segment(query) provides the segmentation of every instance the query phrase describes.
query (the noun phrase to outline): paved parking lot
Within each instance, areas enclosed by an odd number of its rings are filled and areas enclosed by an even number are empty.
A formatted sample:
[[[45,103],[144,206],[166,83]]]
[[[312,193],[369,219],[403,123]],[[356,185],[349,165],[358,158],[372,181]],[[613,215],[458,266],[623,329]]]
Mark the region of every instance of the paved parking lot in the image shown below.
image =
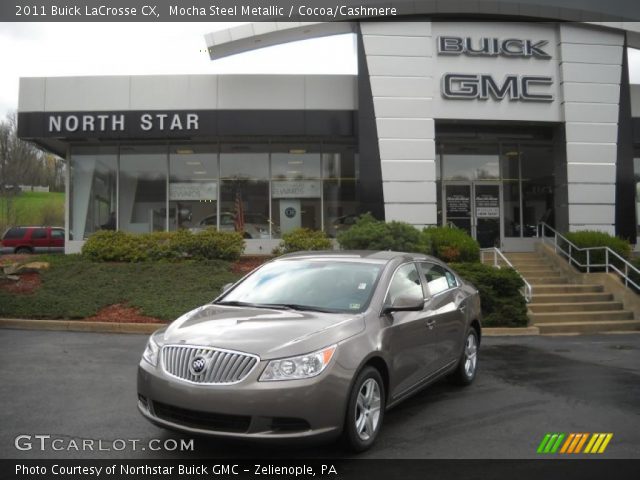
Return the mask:
[[[612,432],[614,436],[604,455],[608,458],[640,458],[640,334],[546,337],[486,337],[481,348],[479,377],[471,388],[460,388],[443,381],[420,393],[387,414],[381,435],[375,447],[362,456],[374,458],[535,458],[537,446],[546,432]],[[132,335],[0,330],[0,458],[85,458],[256,457],[339,457],[345,455],[338,446],[268,446],[195,437],[193,452],[133,450],[129,442],[124,450],[78,452],[68,446],[88,441],[110,447],[116,439],[139,440],[142,448],[152,439],[191,439],[175,433],[168,433],[146,422],[137,412],[135,383],[137,363],[146,341],[146,336]],[[46,435],[61,439],[62,451],[40,451],[34,435]],[[18,435],[31,435],[33,449],[20,451],[13,446]]]

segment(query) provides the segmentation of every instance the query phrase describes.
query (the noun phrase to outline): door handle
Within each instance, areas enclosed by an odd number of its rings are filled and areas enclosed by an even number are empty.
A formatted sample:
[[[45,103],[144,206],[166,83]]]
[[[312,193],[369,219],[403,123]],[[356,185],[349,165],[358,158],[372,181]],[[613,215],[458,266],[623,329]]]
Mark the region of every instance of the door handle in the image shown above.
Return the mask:
[[[426,322],[427,329],[428,327],[430,330],[433,329],[436,323],[436,320],[430,320]]]

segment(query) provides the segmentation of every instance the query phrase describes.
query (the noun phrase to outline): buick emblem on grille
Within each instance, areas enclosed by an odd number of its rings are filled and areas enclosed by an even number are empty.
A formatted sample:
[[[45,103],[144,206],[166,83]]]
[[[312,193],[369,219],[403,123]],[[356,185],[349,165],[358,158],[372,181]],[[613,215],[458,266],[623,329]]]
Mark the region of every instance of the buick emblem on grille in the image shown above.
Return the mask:
[[[191,363],[190,368],[191,372],[195,375],[199,375],[200,374],[205,370],[206,364],[206,359],[201,356],[197,356]]]

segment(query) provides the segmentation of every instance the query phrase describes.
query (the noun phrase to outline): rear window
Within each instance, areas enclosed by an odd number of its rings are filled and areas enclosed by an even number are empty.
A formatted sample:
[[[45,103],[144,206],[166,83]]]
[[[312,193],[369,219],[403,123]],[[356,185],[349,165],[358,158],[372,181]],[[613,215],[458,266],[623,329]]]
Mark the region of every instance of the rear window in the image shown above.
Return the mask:
[[[51,232],[51,238],[58,239],[64,239],[64,230],[56,229],[52,229]]]
[[[13,227],[8,230],[7,231],[4,236],[3,239],[19,239],[24,237],[26,230],[26,228],[17,227]]]

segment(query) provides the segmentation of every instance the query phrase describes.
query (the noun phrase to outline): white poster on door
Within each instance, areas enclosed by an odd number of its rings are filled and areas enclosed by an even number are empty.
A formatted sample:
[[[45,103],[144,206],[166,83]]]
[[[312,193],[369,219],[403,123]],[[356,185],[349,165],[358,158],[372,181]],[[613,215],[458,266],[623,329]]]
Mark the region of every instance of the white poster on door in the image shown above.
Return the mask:
[[[301,204],[300,200],[292,199],[279,199],[280,221],[280,225],[281,233],[286,233],[294,229],[301,227]]]

